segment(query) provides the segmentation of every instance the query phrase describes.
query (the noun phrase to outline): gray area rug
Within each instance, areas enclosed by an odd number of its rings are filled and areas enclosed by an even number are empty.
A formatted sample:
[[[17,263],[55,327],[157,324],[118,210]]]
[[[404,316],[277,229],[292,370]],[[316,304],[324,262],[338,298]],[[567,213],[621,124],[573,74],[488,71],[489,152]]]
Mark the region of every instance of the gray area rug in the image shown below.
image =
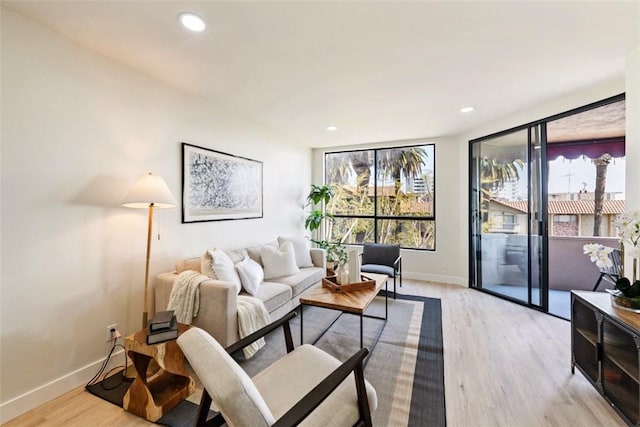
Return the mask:
[[[442,329],[440,299],[398,295],[396,301],[389,297],[388,304],[389,315],[386,325],[383,320],[364,318],[364,346],[370,349],[379,333],[379,340],[366,361],[365,377],[374,387],[378,395],[378,407],[372,417],[374,426],[408,426],[435,427],[446,426]],[[304,307],[304,343],[312,343],[338,358],[344,361],[359,349],[359,316],[344,314],[332,325],[330,324],[341,314],[336,311],[314,307]],[[245,361],[241,352],[233,356],[251,376],[286,354],[282,328],[265,337],[268,344],[251,359]],[[161,419],[158,424],[178,427],[192,425],[201,395],[201,387],[196,378],[197,392]],[[106,394],[99,383],[87,390],[122,407],[122,398],[130,383],[125,383]],[[366,313],[384,317],[384,297],[377,297]],[[291,324],[295,346],[300,344],[300,320],[298,315]]]
[[[378,396],[378,408],[373,414],[374,426],[418,426],[433,427],[446,425],[441,305],[438,299],[398,295],[396,300],[388,299],[388,320],[373,351],[366,362],[365,377],[376,389]],[[341,313],[328,309],[304,306],[304,343],[314,343],[343,362],[359,349],[359,316],[343,314],[323,336],[324,331]],[[282,330],[277,330],[267,337],[267,345],[249,360],[244,360],[241,354],[234,355],[238,361],[251,376],[281,357],[286,352]],[[370,349],[384,322],[377,319],[364,318],[364,346]],[[378,296],[365,313],[384,317],[384,297]],[[292,322],[292,332],[295,346],[300,343],[300,320],[298,315]]]

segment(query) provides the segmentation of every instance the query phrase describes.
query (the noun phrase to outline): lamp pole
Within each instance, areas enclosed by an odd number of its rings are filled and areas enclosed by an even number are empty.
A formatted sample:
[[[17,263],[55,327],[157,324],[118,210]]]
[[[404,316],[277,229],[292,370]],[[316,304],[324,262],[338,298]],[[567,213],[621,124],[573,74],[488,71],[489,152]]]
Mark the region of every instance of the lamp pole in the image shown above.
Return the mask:
[[[152,227],[153,221],[154,203],[150,203],[148,211],[148,231],[147,235],[146,258],[145,272],[144,293],[143,309],[142,322],[142,329],[145,329],[147,327],[148,317],[148,290],[149,282],[150,260],[151,249]]]

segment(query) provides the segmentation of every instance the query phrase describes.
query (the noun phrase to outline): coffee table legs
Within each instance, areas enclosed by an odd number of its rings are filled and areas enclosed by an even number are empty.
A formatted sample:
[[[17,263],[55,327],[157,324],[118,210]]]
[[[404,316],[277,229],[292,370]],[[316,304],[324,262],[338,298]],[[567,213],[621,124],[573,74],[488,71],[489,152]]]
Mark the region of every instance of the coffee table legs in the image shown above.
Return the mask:
[[[365,317],[374,319],[385,320],[372,346],[371,351],[375,347],[383,330],[388,318],[388,285],[386,280],[385,282],[385,313],[384,317],[368,315],[361,313],[354,313],[338,310],[340,313],[312,344],[315,344],[333,325],[343,314],[355,314],[359,316],[360,324],[360,348],[364,348],[363,327],[363,320]],[[303,308],[305,304],[299,304],[300,326],[300,344],[304,344],[303,333],[303,327],[304,323]]]

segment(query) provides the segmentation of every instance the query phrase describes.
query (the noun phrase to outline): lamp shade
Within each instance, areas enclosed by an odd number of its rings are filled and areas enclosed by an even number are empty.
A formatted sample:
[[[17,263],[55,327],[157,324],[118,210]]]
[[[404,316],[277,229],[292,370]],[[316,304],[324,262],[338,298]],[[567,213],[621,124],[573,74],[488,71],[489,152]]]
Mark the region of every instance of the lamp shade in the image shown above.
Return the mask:
[[[174,208],[177,204],[166,183],[161,177],[153,175],[150,173],[139,178],[122,202],[122,206],[133,208],[148,208],[152,206],[155,208]]]

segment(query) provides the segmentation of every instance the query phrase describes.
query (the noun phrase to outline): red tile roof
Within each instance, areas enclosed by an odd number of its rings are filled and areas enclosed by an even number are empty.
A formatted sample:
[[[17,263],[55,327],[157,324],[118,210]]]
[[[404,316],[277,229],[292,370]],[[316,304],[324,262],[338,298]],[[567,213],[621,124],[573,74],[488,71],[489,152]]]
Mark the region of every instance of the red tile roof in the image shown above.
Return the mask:
[[[594,210],[594,200],[573,200],[563,201],[553,200],[548,202],[548,214],[593,214]],[[622,214],[625,210],[625,200],[603,200],[603,214]],[[527,209],[527,201],[504,201],[492,200],[492,202],[498,203],[516,210],[526,213]]]

